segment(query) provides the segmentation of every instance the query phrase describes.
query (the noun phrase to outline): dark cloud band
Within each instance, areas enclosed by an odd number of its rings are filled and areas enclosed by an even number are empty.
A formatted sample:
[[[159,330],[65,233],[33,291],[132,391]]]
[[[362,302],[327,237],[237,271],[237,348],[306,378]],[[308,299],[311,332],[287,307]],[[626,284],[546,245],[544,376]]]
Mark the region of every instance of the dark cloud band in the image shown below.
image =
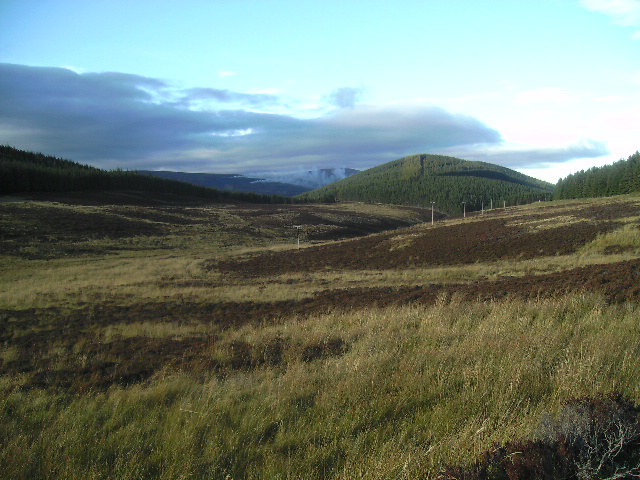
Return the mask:
[[[393,105],[378,107],[355,104],[361,90],[345,88],[334,91],[331,97],[334,104],[345,107],[315,118],[300,118],[290,115],[263,113],[269,107],[282,105],[284,100],[272,95],[242,93],[210,88],[179,89],[161,80],[122,73],[95,73],[79,74],[66,69],[0,64],[0,142],[107,168],[169,168],[189,171],[246,173],[250,171],[297,167],[330,167],[334,166],[367,167],[410,154],[475,144],[498,144],[501,140],[500,134],[473,117],[455,114],[433,106]]]

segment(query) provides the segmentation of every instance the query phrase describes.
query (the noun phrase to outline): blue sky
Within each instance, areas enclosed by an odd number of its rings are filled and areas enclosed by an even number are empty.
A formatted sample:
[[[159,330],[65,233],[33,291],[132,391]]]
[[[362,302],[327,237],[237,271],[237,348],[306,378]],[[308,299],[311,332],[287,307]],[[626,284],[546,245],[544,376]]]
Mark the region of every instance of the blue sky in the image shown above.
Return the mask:
[[[500,164],[552,182],[579,169],[606,164],[632,155],[640,146],[640,0],[526,0],[262,1],[0,0],[0,143],[54,155],[105,168],[156,169],[222,173],[249,173],[335,167],[367,168],[411,154],[439,153]]]

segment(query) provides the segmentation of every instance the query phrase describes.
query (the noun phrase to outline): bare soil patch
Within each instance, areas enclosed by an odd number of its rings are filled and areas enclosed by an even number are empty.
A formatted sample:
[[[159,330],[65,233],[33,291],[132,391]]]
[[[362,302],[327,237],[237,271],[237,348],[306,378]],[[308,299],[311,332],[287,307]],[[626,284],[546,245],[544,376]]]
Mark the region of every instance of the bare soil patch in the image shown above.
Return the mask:
[[[551,205],[532,211],[518,211],[511,215],[502,211],[494,211],[484,219],[476,215],[475,219],[465,222],[434,227],[403,230],[400,238],[397,233],[388,232],[345,242],[312,247],[293,252],[271,252],[245,259],[211,262],[208,267],[224,273],[249,277],[332,270],[395,269],[464,264],[502,260],[520,260],[548,256],[571,254],[597,236],[619,227],[621,219],[640,215],[640,205],[634,201],[566,206]],[[571,222],[555,224],[551,223],[544,228],[531,228],[543,220],[557,218],[569,214],[575,219]]]
[[[571,254],[601,233],[612,230],[618,225],[613,222],[594,223],[585,222],[532,232],[525,227],[509,226],[504,219],[493,219],[480,222],[453,225],[418,231],[413,236],[409,233],[397,243],[394,234],[388,233],[359,239],[345,243],[317,246],[290,252],[270,252],[247,259],[212,262],[208,268],[214,268],[223,273],[250,277],[291,273],[333,270],[394,269],[465,264],[510,259],[527,259],[546,256]]]

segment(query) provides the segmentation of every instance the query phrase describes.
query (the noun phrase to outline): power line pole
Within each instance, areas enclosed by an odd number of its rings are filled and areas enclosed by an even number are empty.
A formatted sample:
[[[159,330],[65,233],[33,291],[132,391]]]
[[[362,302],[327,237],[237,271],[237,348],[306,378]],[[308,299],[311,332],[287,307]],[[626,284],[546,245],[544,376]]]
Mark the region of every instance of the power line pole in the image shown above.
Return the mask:
[[[299,250],[300,246],[300,233],[303,226],[304,225],[293,225],[293,228],[297,229],[297,247]]]
[[[435,202],[432,201],[431,204],[431,221],[432,227],[434,224],[434,206]]]

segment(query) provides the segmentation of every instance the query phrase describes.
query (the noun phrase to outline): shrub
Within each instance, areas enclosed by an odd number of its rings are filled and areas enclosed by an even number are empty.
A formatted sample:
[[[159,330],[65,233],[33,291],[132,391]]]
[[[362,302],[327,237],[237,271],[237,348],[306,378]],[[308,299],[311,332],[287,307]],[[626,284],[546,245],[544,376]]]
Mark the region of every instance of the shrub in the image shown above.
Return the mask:
[[[640,478],[640,407],[618,394],[605,395],[573,399],[565,403],[558,415],[543,417],[540,428],[540,438],[536,440],[517,440],[484,453],[474,464],[466,467],[453,466],[447,467],[440,478],[447,479],[470,480],[490,480],[577,479],[583,480],[602,479],[627,479]]]

